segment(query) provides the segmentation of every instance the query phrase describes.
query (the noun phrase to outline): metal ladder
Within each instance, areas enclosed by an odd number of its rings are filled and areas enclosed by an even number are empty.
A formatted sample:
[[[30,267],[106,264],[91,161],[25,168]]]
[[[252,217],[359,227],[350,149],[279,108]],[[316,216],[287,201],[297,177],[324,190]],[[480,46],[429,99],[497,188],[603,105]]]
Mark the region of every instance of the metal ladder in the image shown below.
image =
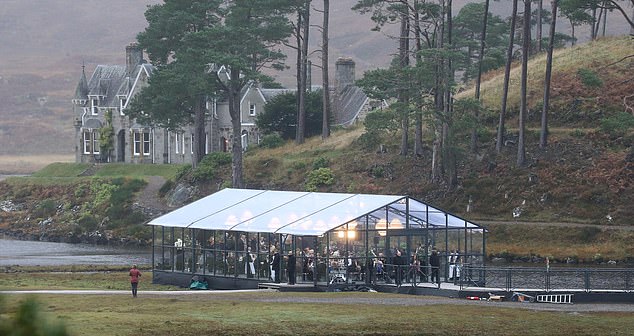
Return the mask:
[[[572,304],[572,298],[574,294],[548,294],[544,295],[537,295],[537,302],[550,303],[557,303]]]

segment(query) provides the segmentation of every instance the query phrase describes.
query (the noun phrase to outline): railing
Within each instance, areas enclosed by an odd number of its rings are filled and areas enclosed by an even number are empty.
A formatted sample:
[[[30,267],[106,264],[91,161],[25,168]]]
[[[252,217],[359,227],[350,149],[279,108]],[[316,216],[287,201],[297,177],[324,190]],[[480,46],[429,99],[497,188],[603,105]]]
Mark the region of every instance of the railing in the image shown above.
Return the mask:
[[[463,288],[483,287],[510,292],[521,289],[538,289],[546,292],[560,290],[582,290],[586,292],[607,291],[622,291],[629,292],[634,290],[634,269],[628,268],[573,268],[563,267],[557,268],[505,267],[495,267],[462,265],[462,277],[455,283]]]

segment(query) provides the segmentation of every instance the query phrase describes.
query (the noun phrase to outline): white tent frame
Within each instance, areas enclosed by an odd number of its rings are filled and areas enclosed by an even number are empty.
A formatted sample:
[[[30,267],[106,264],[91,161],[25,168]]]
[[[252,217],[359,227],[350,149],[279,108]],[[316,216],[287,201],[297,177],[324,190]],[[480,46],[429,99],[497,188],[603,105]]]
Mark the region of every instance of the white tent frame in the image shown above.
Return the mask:
[[[464,219],[436,208],[407,196],[309,192],[238,189],[227,188],[150,221],[147,225],[156,226],[210,230],[217,230],[287,234],[303,236],[321,236],[332,230],[368,215],[378,220],[387,218],[386,208],[391,219],[398,218],[409,228],[458,229],[483,230],[480,226]]]

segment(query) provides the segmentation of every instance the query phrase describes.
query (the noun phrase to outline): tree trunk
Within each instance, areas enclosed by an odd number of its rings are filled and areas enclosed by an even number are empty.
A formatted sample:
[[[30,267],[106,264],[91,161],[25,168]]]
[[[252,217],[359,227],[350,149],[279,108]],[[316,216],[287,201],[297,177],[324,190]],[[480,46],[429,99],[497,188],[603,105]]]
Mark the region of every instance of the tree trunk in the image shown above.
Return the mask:
[[[420,80],[417,84],[419,90],[415,99],[416,103],[415,128],[414,155],[418,156],[423,156],[423,111],[422,94],[423,86]],[[420,66],[422,63],[422,58],[421,54],[422,50],[421,35],[420,20],[419,11],[414,11],[414,29],[416,45],[416,66]],[[414,0],[414,8],[418,8],[418,0]]]
[[[496,152],[501,154],[501,150],[504,141],[505,125],[505,117],[507,105],[509,83],[510,71],[512,63],[512,59],[514,46],[515,29],[516,21],[518,0],[513,0],[513,5],[511,21],[510,36],[509,46],[507,50],[507,56],[505,70],[503,89],[502,102],[499,118],[496,147]]]
[[[475,98],[478,102],[480,99],[481,80],[482,74],[482,65],[483,61],[486,42],[486,37],[488,17],[489,5],[489,0],[485,0],[483,24],[480,42],[480,49],[478,57],[478,70],[476,82],[475,93]],[[471,136],[471,153],[477,153],[477,146],[478,142],[477,131],[477,126],[474,125]],[[479,109],[474,109],[474,118],[477,124],[479,121]]]
[[[407,156],[408,152],[409,118],[409,98],[405,88],[400,88],[398,96],[398,100],[401,104],[402,112],[401,124],[402,134],[400,155]],[[401,23],[399,45],[399,60],[401,69],[405,70],[409,65],[409,18],[407,9],[404,9],[405,12],[401,14]]]
[[[228,86],[229,91],[228,93],[229,113],[231,118],[232,128],[232,186],[235,188],[243,188],[243,183],[242,174],[243,170],[242,159],[242,134],[240,112],[240,96],[241,88],[239,84],[235,84],[240,82],[240,75],[241,71],[234,69],[230,69],[231,81]]]
[[[542,50],[542,18],[543,0],[538,0],[538,4],[537,19],[536,31],[537,53],[540,53]]]
[[[602,8],[599,12],[598,19],[597,18],[597,9],[593,7],[592,12],[592,18],[593,20],[591,24],[591,29],[590,34],[591,32],[591,40],[595,40],[597,38],[598,28],[600,25],[601,18],[602,14]]]
[[[192,167],[196,168],[198,164],[202,159],[205,154],[205,99],[206,99],[204,95],[200,95],[196,100],[194,108],[194,130],[192,147],[193,151],[192,158]]]
[[[432,147],[432,157],[431,180],[436,183],[441,181],[444,170],[443,166],[442,157],[444,136],[443,135],[444,119],[441,115],[444,110],[444,83],[443,85],[445,67],[443,58],[439,58],[435,63],[435,79],[434,102],[435,108],[436,110],[434,114],[434,141]],[[441,49],[444,47],[444,0],[442,6],[443,13],[437,35],[436,44],[436,48]]]
[[[453,122],[453,108],[451,87],[454,77],[451,58],[449,58],[447,63],[448,67],[446,94],[445,98],[446,112],[446,117],[450,122],[447,126],[447,136],[448,141],[446,150],[447,154],[447,159],[448,186],[451,191],[456,188],[458,183],[457,174],[457,163],[455,157],[455,150],[453,147],[453,138],[452,134]],[[453,50],[452,39],[453,26],[452,23],[452,0],[447,0],[447,43],[449,50]]]
[[[323,0],[324,11],[323,16],[322,39],[322,79],[323,95],[322,128],[322,139],[325,139],[330,136],[329,119],[331,113],[330,110],[330,99],[329,76],[329,9],[329,0]]]
[[[308,47],[309,29],[310,7],[311,0],[305,0],[304,7],[300,16],[303,16],[303,20],[301,20],[301,36],[300,40],[301,46],[298,51],[300,54],[300,68],[298,94],[298,117],[296,137],[296,143],[300,144],[304,143],[305,139],[306,100],[307,84]]]
[[[540,144],[540,148],[546,147],[548,143],[548,115],[549,109],[550,89],[552,69],[552,58],[554,46],[557,7],[558,5],[558,0],[552,0],[552,10],[553,18],[550,29],[546,68],[544,88],[544,94],[542,115],[541,122]]]
[[[525,121],[527,113],[527,73],[530,44],[530,27],[531,5],[531,0],[524,0],[524,11],[523,34],[522,59],[521,74],[520,103],[519,128],[518,143],[517,166],[522,167],[526,164],[525,138]]]

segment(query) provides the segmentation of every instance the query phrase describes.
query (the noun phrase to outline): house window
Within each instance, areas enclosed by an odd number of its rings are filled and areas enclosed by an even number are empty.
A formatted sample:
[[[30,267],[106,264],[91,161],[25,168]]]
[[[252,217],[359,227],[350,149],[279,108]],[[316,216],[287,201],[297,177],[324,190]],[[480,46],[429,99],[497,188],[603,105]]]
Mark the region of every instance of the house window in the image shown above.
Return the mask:
[[[150,154],[150,133],[148,132],[144,132],[143,135],[143,153],[145,156],[149,156]]]
[[[84,131],[83,134],[83,153],[86,154],[91,154],[92,152],[92,132],[88,131]]]
[[[175,153],[178,154],[179,154],[180,135],[181,134],[177,133],[175,135]]]
[[[255,116],[256,114],[256,105],[252,103],[250,103],[249,106],[249,115],[251,116]]]
[[[120,115],[124,116],[124,112],[123,111],[125,106],[127,102],[127,99],[124,97],[123,96],[120,100]]]
[[[150,156],[150,133],[146,131],[134,131],[133,136],[133,154],[136,156]]]
[[[91,98],[91,109],[92,115],[97,115],[98,113],[98,98]]]
[[[209,154],[208,138],[208,134],[206,132],[205,134],[205,154]]]
[[[190,141],[191,139],[190,147],[190,151],[192,155],[194,152],[194,134],[191,134]]]
[[[83,154],[99,154],[99,132],[97,131],[87,130],[83,132]]]

